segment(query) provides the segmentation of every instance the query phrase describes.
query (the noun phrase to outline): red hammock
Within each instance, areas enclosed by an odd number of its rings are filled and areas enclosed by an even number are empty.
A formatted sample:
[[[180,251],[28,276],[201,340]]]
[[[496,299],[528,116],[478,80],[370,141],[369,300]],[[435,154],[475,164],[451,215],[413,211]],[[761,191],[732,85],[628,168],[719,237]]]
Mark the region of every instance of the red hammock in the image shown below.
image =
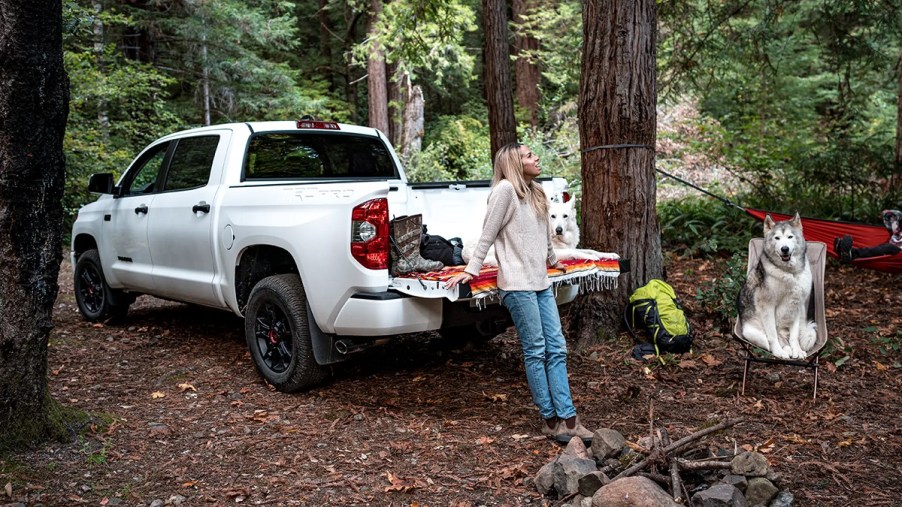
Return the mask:
[[[809,241],[819,241],[826,244],[828,254],[834,257],[840,257],[833,247],[835,238],[847,235],[853,237],[853,244],[857,247],[868,247],[885,243],[889,238],[889,233],[885,227],[849,222],[834,221],[802,217],[801,219],[805,238]],[[902,254],[854,259],[850,264],[889,273],[902,273]],[[775,221],[790,220],[793,216],[750,208],[743,208],[748,214],[757,219],[763,221],[766,215],[770,214]]]

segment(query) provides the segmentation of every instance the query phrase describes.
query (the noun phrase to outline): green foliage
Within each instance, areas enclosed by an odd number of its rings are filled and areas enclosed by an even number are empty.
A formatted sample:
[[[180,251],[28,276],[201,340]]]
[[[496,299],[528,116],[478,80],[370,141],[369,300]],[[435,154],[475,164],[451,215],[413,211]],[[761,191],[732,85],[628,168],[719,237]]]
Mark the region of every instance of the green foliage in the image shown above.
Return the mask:
[[[371,51],[373,43],[377,43],[384,49],[388,63],[399,62],[400,70],[410,73],[412,79],[427,81],[440,88],[448,85],[449,78],[455,84],[470,82],[476,59],[464,45],[464,35],[476,30],[476,15],[472,7],[458,1],[436,0],[395,0],[391,2],[384,2],[383,10],[376,27],[377,36],[369,39],[355,48],[355,58],[362,63]]]
[[[709,281],[704,281],[697,290],[696,299],[702,307],[714,314],[715,321],[725,333],[729,333],[732,325],[731,321],[737,317],[736,301],[740,290],[746,279],[747,257],[744,251],[733,254],[726,262],[719,265],[719,274]]]
[[[582,4],[576,1],[567,0],[544,5],[525,15],[522,25],[513,27],[536,39],[540,47],[533,51],[524,51],[519,57],[529,59],[537,63],[542,71],[540,114],[546,124],[553,126],[572,109],[575,115],[574,103],[578,94],[580,75],[582,36]]]
[[[411,181],[449,181],[483,179],[490,179],[492,175],[492,167],[489,158],[490,149],[487,125],[473,117],[463,116],[445,116],[438,119],[426,134],[424,149],[408,164],[407,173]]]
[[[897,198],[880,189],[880,182],[891,175],[898,84],[896,70],[900,49],[898,34],[902,24],[898,1],[876,2],[773,2],[756,0],[738,6],[728,2],[667,2],[658,10],[663,28],[659,44],[659,81],[665,97],[698,96],[703,114],[715,120],[723,132],[718,142],[708,147],[725,166],[744,176],[750,185],[747,204],[787,212],[798,210],[809,216],[867,218]]]
[[[894,367],[902,367],[899,360],[902,359],[902,330],[896,330],[895,333],[891,332],[882,332],[874,327],[869,327],[864,330],[871,336],[870,341],[876,345],[880,351],[882,355],[894,361]]]
[[[86,191],[88,177],[93,173],[110,172],[119,175],[143,147],[153,140],[184,125],[172,110],[167,90],[176,82],[148,65],[125,59],[113,43],[95,47],[83,33],[96,21],[102,22],[108,30],[129,22],[128,18],[108,13],[99,15],[72,2],[66,2],[64,12],[64,25],[71,28],[65,35],[64,62],[70,81],[70,110],[64,143],[67,171],[66,187],[63,203],[67,217],[63,231],[68,232],[77,210],[83,205],[94,199]]]
[[[745,252],[749,241],[752,237],[760,236],[760,224],[741,210],[728,206],[712,198],[703,196],[662,202],[658,204],[657,210],[662,236],[662,248],[686,256],[711,255],[721,252]]]

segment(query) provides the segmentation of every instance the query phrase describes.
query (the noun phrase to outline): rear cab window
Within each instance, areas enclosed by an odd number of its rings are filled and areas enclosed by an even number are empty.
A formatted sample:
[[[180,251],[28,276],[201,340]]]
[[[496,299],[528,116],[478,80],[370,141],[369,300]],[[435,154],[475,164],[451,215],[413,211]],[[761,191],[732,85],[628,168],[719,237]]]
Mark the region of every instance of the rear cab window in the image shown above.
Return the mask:
[[[263,132],[252,135],[243,167],[243,181],[274,180],[394,179],[400,176],[388,148],[380,139],[366,136],[343,134],[292,132]]]

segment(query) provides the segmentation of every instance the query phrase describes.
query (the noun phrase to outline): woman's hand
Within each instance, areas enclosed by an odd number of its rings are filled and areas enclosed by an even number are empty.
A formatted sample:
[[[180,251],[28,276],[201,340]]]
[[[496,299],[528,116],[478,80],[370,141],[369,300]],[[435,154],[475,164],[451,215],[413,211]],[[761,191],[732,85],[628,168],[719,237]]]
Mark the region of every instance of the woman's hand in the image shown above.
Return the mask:
[[[469,283],[474,276],[466,272],[460,272],[447,281],[445,285],[447,289],[452,289],[460,283]]]
[[[554,269],[560,270],[561,271],[566,272],[566,267],[559,261],[558,261],[552,266],[550,266]]]

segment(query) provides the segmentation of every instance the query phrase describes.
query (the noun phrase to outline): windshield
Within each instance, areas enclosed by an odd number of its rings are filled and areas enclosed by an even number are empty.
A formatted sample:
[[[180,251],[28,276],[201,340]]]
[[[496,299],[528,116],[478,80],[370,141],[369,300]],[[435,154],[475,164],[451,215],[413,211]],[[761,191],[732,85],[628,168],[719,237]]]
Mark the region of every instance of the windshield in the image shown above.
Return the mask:
[[[279,179],[310,179],[361,178],[387,179],[398,178],[398,173],[388,149],[380,139],[362,136],[298,132],[294,133],[262,133],[254,135],[251,139],[244,167],[244,180]]]

